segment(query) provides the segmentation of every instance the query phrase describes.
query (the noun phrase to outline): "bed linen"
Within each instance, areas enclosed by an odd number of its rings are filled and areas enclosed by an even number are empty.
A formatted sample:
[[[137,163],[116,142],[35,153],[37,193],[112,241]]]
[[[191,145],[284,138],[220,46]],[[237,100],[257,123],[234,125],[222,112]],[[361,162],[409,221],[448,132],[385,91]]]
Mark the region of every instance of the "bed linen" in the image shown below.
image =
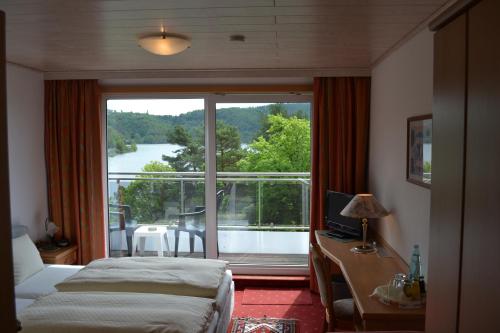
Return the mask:
[[[31,299],[35,299],[39,297],[44,296],[56,291],[55,285],[61,282],[65,279],[73,275],[83,268],[85,266],[67,265],[54,265],[44,265],[44,269],[28,278],[21,283],[15,286],[15,292],[16,298]]]
[[[109,258],[96,260],[90,263],[77,273],[55,286],[58,291],[95,291],[152,293],[189,296],[215,298],[227,268],[227,263],[221,260],[160,257],[151,257],[143,258],[128,257],[126,258]]]
[[[225,300],[225,304],[218,311],[218,315],[219,315],[217,328],[216,333],[227,333],[227,331],[231,322],[233,312],[234,308],[234,293],[235,287],[233,281],[231,281],[230,289],[227,296]]]
[[[56,292],[46,296],[42,297],[26,308],[18,315],[25,333],[64,333],[68,332],[77,333],[84,332],[129,333],[151,333],[208,332],[215,313],[214,308],[214,300],[205,298],[156,294],[105,292]]]
[[[18,314],[22,312],[25,308],[32,304],[35,300],[33,299],[15,298],[15,302],[16,312]]]

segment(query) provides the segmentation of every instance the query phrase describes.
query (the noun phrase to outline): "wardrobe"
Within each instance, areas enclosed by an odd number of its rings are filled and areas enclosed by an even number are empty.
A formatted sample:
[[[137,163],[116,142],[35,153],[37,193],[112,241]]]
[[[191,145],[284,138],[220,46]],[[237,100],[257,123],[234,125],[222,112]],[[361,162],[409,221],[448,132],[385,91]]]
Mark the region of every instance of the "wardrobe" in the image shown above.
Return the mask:
[[[459,1],[444,14],[431,23],[431,29],[435,31],[434,54],[433,154],[432,177],[430,243],[428,278],[428,296],[426,314],[426,333],[451,333],[500,332],[500,0],[483,0],[479,1]]]

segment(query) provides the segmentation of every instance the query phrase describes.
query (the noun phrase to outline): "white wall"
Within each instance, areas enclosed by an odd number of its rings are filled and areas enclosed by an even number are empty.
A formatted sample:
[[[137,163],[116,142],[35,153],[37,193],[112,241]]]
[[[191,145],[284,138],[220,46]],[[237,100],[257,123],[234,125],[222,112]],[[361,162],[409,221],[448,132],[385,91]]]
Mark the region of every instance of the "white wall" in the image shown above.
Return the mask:
[[[44,154],[44,86],[42,73],[19,66],[7,64],[7,97],[9,157],[12,223],[25,225],[29,227],[29,234],[33,240],[38,240],[45,235],[43,224],[47,215],[47,201],[46,176]]]
[[[413,184],[406,181],[406,121],[408,117],[432,113],[433,73],[433,34],[425,29],[376,66],[372,73],[369,175],[369,188],[379,201],[391,212],[390,216],[379,221],[376,227],[384,239],[408,262],[411,255],[413,244],[419,244],[421,248],[424,275],[427,269],[429,241],[430,201],[430,190]]]

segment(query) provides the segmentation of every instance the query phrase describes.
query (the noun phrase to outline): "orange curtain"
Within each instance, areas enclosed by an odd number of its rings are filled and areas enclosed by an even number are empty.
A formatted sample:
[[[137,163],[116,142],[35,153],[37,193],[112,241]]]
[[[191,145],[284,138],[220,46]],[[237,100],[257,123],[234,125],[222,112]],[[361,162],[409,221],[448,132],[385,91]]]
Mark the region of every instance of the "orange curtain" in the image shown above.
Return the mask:
[[[324,230],[325,203],[326,189],[353,194],[367,191],[367,183],[370,91],[370,78],[362,77],[331,77],[331,78],[314,78],[314,98],[312,120],[312,150],[311,185],[311,202],[310,239],[311,243],[316,243],[315,230]],[[317,285],[313,267],[310,261],[311,289],[317,291]]]
[[[49,209],[50,218],[60,229],[56,237],[63,237],[78,245],[78,264],[85,264],[94,259],[105,257],[105,234],[103,205],[102,142],[99,87],[96,80],[70,80],[68,81],[45,81],[45,148]]]

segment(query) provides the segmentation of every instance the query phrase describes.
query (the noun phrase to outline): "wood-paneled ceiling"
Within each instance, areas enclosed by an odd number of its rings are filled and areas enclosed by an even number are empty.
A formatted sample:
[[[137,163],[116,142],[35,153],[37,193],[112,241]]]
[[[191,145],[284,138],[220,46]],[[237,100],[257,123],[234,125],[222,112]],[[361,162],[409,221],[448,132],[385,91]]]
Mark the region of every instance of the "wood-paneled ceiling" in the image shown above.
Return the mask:
[[[444,5],[447,0],[100,0],[0,0],[0,8],[7,14],[7,61],[50,72],[190,69],[306,69],[329,68],[367,68],[393,46]],[[137,45],[138,36],[159,31],[163,25],[167,31],[188,35],[192,40],[192,47],[181,54],[165,57],[149,54]],[[230,42],[229,37],[233,34],[242,34],[246,36],[246,42]]]

